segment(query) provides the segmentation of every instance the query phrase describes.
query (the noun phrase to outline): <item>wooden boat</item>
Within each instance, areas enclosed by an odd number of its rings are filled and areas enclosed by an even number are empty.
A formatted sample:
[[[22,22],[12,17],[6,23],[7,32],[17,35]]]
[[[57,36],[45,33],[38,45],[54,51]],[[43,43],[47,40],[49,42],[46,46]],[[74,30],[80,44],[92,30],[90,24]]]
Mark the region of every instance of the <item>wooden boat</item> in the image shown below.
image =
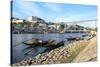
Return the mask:
[[[56,40],[52,40],[47,42],[49,43],[43,46],[44,47],[48,48],[47,49],[47,50],[51,50],[59,47],[64,45],[64,41],[58,42],[54,41]]]
[[[64,41],[58,42],[55,40],[49,39],[51,40],[45,41],[38,39],[33,39],[23,42],[25,44],[30,46],[31,47],[39,46],[46,47],[48,49],[53,49],[61,46],[64,45]]]
[[[42,46],[42,43],[44,43],[43,40],[37,39],[35,39],[35,38],[24,42],[23,43],[30,46]]]
[[[82,38],[78,37],[70,37],[72,38],[67,38],[68,41],[80,40]]]

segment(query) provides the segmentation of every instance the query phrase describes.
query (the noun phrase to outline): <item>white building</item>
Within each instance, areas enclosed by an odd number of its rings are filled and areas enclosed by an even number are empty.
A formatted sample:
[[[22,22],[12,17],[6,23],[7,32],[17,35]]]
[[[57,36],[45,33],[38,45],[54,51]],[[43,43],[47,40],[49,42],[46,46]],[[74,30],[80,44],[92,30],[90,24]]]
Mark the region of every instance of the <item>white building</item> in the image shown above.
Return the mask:
[[[23,23],[25,21],[22,19],[12,18],[11,22],[12,20],[12,23]]]
[[[33,23],[40,22],[46,22],[44,20],[38,17],[34,16],[30,16],[28,19],[28,21]]]
[[[45,23],[39,23],[39,26],[46,28],[47,26],[47,24]]]

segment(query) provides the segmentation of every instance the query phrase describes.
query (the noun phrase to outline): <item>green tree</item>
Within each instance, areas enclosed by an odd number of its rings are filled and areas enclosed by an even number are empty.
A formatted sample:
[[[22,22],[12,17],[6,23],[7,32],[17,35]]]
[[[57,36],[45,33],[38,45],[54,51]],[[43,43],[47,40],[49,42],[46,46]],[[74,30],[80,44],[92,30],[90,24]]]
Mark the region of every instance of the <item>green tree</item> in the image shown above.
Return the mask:
[[[61,29],[64,29],[64,23],[61,23],[60,26]]]
[[[39,25],[39,23],[34,23],[33,27],[38,27]]]

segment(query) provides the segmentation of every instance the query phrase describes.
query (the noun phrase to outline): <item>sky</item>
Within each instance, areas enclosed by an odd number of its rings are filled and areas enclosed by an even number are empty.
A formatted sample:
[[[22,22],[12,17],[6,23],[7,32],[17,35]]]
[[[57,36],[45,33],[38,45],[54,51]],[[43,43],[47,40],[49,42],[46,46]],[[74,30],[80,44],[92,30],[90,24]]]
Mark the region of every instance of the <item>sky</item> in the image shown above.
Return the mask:
[[[42,2],[37,2],[29,1],[17,0],[13,0],[12,5],[12,16],[17,18],[24,19],[28,19],[28,17],[32,16],[36,16],[41,18],[45,20],[47,22],[68,22],[75,21],[86,20],[90,20],[97,19],[97,6],[93,5],[84,5],[74,4],[62,3],[58,3]],[[88,22],[86,23],[80,23],[78,24],[82,24],[86,26],[94,27],[95,25],[95,23],[93,22]]]

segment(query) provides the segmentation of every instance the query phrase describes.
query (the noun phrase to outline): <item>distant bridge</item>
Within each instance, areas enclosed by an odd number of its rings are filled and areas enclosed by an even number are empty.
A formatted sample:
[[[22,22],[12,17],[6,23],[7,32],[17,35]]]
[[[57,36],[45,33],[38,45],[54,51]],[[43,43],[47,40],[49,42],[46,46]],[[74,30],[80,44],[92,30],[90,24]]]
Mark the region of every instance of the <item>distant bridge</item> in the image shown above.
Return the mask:
[[[97,19],[92,19],[90,20],[84,20],[76,21],[64,22],[67,23],[80,23],[83,22],[81,23],[85,22],[89,22],[92,21],[90,22],[97,21]]]
[[[75,21],[67,22],[64,24],[70,24],[68,23],[76,24],[80,23],[93,22],[97,22],[97,19],[93,19],[89,20],[85,20]],[[67,30],[66,32],[71,32],[69,33],[76,32],[89,32],[91,31],[85,29],[83,30]],[[65,32],[66,29],[66,25],[64,25],[65,29],[63,32]]]
[[[63,32],[70,33],[87,33],[91,31],[87,30],[68,30],[66,31],[64,30],[60,33],[65,33]]]

